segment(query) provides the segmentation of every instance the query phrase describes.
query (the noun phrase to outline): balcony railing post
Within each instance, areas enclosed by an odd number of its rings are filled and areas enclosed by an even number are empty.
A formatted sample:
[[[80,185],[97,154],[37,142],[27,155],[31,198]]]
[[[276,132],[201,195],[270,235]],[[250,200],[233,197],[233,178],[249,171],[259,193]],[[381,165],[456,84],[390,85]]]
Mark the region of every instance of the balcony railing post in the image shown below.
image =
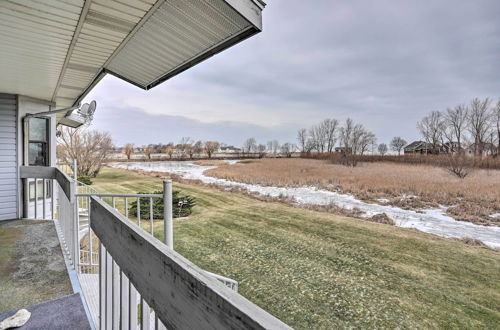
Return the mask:
[[[172,180],[165,180],[163,183],[163,191],[164,213],[164,241],[167,246],[173,249],[173,225],[172,206],[173,208],[172,201]]]
[[[78,177],[77,174],[78,174],[77,171],[77,161],[75,158],[73,161],[73,173],[75,182],[76,182]]]
[[[70,228],[72,228],[72,232],[69,234],[73,236],[72,237],[71,255],[73,259],[73,267],[78,271],[79,261],[80,248],[79,239],[79,222],[78,201],[76,195],[76,180],[69,183],[70,187],[70,191],[69,206],[70,204],[69,212],[72,213],[70,219],[67,220],[71,222]]]

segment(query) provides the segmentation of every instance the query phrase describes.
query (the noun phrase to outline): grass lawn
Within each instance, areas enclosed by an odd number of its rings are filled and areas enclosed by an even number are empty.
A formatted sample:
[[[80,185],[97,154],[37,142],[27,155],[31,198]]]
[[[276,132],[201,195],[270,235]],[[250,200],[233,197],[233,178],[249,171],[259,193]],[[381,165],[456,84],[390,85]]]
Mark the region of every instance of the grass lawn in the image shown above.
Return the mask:
[[[174,249],[202,268],[237,280],[240,284],[240,293],[293,327],[300,329],[331,329],[336,327],[369,328],[475,328],[493,329],[500,327],[500,253],[407,229],[290,207],[282,204],[261,202],[249,197],[200,186],[174,183],[174,189],[195,197],[198,203],[190,217],[174,220]],[[123,193],[150,192],[161,189],[161,179],[151,177],[124,170],[104,168],[92,185],[101,192],[118,192]],[[155,233],[158,238],[162,237],[161,223],[157,223]]]

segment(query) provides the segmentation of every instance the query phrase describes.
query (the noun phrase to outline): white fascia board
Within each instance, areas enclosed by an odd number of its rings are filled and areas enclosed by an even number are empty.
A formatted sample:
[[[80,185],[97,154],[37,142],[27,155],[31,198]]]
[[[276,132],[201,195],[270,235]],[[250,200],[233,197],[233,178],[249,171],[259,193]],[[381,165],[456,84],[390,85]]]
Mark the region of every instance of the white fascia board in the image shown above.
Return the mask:
[[[251,0],[223,0],[233,8],[249,22],[256,28],[260,31],[262,31],[262,14],[263,6],[258,4],[258,2]]]

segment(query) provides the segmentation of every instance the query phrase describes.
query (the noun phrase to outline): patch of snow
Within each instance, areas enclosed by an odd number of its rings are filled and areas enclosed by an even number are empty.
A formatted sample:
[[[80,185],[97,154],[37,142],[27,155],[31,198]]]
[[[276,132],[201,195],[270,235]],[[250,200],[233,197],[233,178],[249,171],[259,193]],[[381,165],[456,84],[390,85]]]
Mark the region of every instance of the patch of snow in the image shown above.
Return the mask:
[[[494,249],[500,249],[500,227],[475,225],[469,222],[457,221],[445,214],[446,210],[444,207],[425,210],[418,212],[388,205],[370,204],[357,199],[353,195],[339,193],[308,186],[297,187],[293,188],[255,185],[215,178],[204,175],[205,171],[217,166],[202,166],[187,162],[168,161],[162,162],[114,163],[109,165],[117,168],[146,171],[165,172],[176,174],[186,179],[199,180],[204,183],[240,187],[259,194],[274,197],[289,197],[302,204],[328,205],[333,204],[343,208],[351,210],[355,208],[360,210],[367,218],[383,212],[395,222],[397,226],[407,228],[415,228],[421,231],[445,237],[454,237],[459,238],[468,237],[480,240]]]
[[[227,163],[229,163],[227,164],[233,165],[241,161],[238,159],[227,159],[223,161]]]
[[[375,200],[382,203],[389,203],[390,201],[389,199],[383,198],[379,198]]]
[[[500,213],[493,213],[495,214],[491,214],[490,217],[495,218],[500,218]]]

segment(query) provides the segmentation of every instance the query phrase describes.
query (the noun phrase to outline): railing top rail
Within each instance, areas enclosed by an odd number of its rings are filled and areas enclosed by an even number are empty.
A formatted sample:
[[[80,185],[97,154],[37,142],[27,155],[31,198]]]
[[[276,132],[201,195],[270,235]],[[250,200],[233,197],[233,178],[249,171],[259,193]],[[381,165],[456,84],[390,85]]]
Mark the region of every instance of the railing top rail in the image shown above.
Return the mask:
[[[214,277],[223,281],[229,282],[234,284],[238,284],[239,283],[235,280],[221,275],[206,271],[204,272],[209,275]]]
[[[73,193],[74,189],[71,186],[75,183],[66,174],[57,168],[53,167],[43,166],[20,166],[20,178],[23,179],[35,178],[44,179],[55,179],[64,192],[67,198],[71,201],[74,199]]]
[[[94,195],[91,199],[92,228],[106,249],[111,255],[120,268],[135,286],[140,294],[155,311],[167,328],[178,329],[290,329],[287,325],[213,278],[209,277],[204,271],[144,231]]]
[[[98,197],[122,197],[133,198],[137,197],[144,198],[163,198],[163,194],[133,194],[113,193],[76,193],[78,194],[74,194],[78,197],[93,197],[91,196]]]

